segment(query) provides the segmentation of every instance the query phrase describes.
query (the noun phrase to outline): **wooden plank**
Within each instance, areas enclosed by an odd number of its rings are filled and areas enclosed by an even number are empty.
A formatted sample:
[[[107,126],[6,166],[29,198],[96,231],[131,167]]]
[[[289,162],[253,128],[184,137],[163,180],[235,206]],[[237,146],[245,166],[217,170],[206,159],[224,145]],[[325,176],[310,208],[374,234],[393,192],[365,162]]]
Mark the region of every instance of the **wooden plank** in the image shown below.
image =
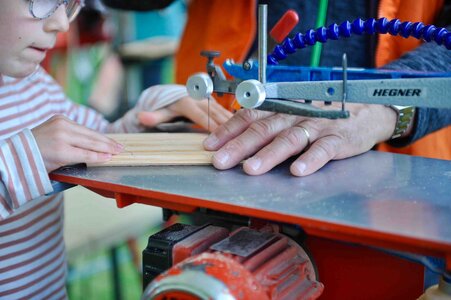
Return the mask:
[[[208,134],[194,133],[139,133],[135,134],[108,134],[108,136],[125,146],[124,152],[114,156],[110,161],[105,163],[93,164],[87,166],[138,166],[161,165],[200,165],[211,164],[211,160],[214,152],[204,150],[202,143]]]

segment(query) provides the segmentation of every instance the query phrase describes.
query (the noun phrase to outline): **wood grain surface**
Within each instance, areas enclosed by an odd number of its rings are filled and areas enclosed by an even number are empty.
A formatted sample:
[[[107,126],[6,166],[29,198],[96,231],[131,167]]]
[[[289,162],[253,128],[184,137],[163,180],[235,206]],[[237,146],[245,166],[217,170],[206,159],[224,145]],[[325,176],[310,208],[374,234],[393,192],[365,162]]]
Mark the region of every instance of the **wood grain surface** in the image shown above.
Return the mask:
[[[204,150],[202,143],[208,134],[194,133],[140,133],[136,134],[108,134],[108,136],[125,146],[124,152],[114,156],[109,162],[98,164],[91,164],[87,166],[138,166],[161,165],[200,165],[211,164],[211,159],[214,152]]]

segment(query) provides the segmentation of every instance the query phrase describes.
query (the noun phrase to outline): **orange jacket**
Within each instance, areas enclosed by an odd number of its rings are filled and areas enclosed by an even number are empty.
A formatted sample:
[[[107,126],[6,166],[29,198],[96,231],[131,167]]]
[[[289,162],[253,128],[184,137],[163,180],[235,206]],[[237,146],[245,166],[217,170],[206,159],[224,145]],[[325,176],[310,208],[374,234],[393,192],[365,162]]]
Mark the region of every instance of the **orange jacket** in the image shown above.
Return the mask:
[[[206,67],[207,59],[199,55],[202,50],[215,50],[221,52],[221,56],[215,59],[215,64],[222,65],[226,59],[232,59],[239,63],[244,60],[252,45],[256,32],[256,0],[230,0],[226,1],[220,0],[192,0],[189,5],[187,23],[182,38],[179,49],[176,55],[176,64],[175,77],[176,83],[185,84],[189,76],[198,72],[206,72]],[[218,102],[228,109],[232,108],[233,97],[222,96],[216,98]]]
[[[231,0],[227,1],[217,0],[192,0],[189,6],[188,19],[176,58],[176,83],[185,84],[189,76],[197,72],[205,72],[207,60],[199,55],[201,50],[217,50],[221,52],[221,56],[214,61],[220,66],[228,57],[240,63],[249,51],[256,33],[256,0]],[[379,17],[398,18],[402,20],[419,21],[432,24],[443,5],[443,0],[380,0]],[[436,158],[451,159],[451,126],[431,134],[408,147],[402,148],[394,148],[384,144],[379,145],[379,150],[390,151]],[[418,40],[413,38],[405,39],[401,37],[395,37],[388,35],[381,35],[376,54],[376,63],[378,67],[400,57],[404,53],[413,49],[422,43]],[[215,97],[225,107],[231,110],[233,97]]]
[[[426,24],[432,24],[443,6],[443,0],[381,0],[380,3],[379,17],[386,17],[389,19],[397,18],[414,22],[420,21]],[[400,153],[433,158],[437,158],[451,160],[451,127],[448,126],[421,139],[406,147],[400,148],[392,147],[384,143],[378,146],[378,150]],[[376,53],[376,66],[380,67],[398,58],[403,54],[415,48],[421,44],[421,41],[414,38],[408,38],[396,37],[389,35],[380,35],[378,46]]]

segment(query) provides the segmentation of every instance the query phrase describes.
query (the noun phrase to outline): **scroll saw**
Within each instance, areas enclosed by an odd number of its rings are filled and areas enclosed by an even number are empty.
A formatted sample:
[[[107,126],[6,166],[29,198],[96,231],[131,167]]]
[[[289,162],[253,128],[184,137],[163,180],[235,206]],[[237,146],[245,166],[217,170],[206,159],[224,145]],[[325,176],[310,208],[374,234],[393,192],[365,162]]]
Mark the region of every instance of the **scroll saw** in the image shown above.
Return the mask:
[[[246,176],[239,167],[221,172],[209,166],[102,167],[93,168],[69,167],[52,172],[51,178],[65,184],[79,184],[104,196],[115,198],[119,207],[140,203],[163,207],[166,219],[173,214],[186,214],[192,216],[193,224],[175,224],[150,237],[143,255],[143,299],[415,299],[421,296],[431,277],[438,277],[439,284],[432,290],[451,298],[451,162],[431,159],[370,151],[357,157],[331,162],[317,173],[301,178],[291,176],[283,164],[260,176]],[[341,68],[309,68],[266,65],[281,59],[296,47],[352,33],[369,33],[373,28],[380,33],[405,34],[408,27],[410,34],[451,47],[450,33],[440,28],[382,20],[357,21],[312,32],[287,41],[268,56],[266,52],[266,6],[259,7],[259,62],[248,61],[240,66],[229,60],[223,67],[236,79],[227,80],[221,68],[212,61],[219,53],[207,52],[207,73],[193,75],[186,85],[191,96],[199,98],[209,97],[213,92],[234,94],[243,107],[315,117],[344,118],[349,116],[345,106],[347,102],[408,105],[451,109],[451,77],[449,73],[424,73],[347,69],[345,56]],[[341,110],[325,110],[311,104],[316,101],[341,102]],[[290,82],[281,81],[280,78],[290,78]]]

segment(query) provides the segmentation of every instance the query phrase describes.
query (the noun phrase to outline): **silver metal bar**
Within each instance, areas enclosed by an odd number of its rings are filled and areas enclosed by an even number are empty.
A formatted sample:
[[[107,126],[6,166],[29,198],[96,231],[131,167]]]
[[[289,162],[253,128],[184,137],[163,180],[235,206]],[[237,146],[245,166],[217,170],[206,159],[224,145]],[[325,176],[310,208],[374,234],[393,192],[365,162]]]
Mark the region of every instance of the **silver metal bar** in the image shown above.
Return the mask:
[[[344,112],[345,108],[345,104],[347,99],[347,87],[348,89],[347,82],[347,55],[348,54],[344,53],[342,58],[343,74],[343,84],[342,103],[342,109]]]
[[[395,79],[373,80],[355,80],[347,81],[346,102],[356,103],[379,104],[423,107],[440,108],[451,108],[451,78],[417,78],[413,79]],[[340,102],[343,100],[343,81],[318,81],[316,82],[286,82],[268,83],[264,85],[267,99],[301,99],[325,101]]]
[[[207,114],[208,118],[207,131],[210,132],[210,97],[211,99],[210,95],[207,99]]]
[[[258,79],[262,84],[266,83],[266,78],[267,56],[267,4],[263,4],[258,6],[258,61],[259,65],[258,72]]]

